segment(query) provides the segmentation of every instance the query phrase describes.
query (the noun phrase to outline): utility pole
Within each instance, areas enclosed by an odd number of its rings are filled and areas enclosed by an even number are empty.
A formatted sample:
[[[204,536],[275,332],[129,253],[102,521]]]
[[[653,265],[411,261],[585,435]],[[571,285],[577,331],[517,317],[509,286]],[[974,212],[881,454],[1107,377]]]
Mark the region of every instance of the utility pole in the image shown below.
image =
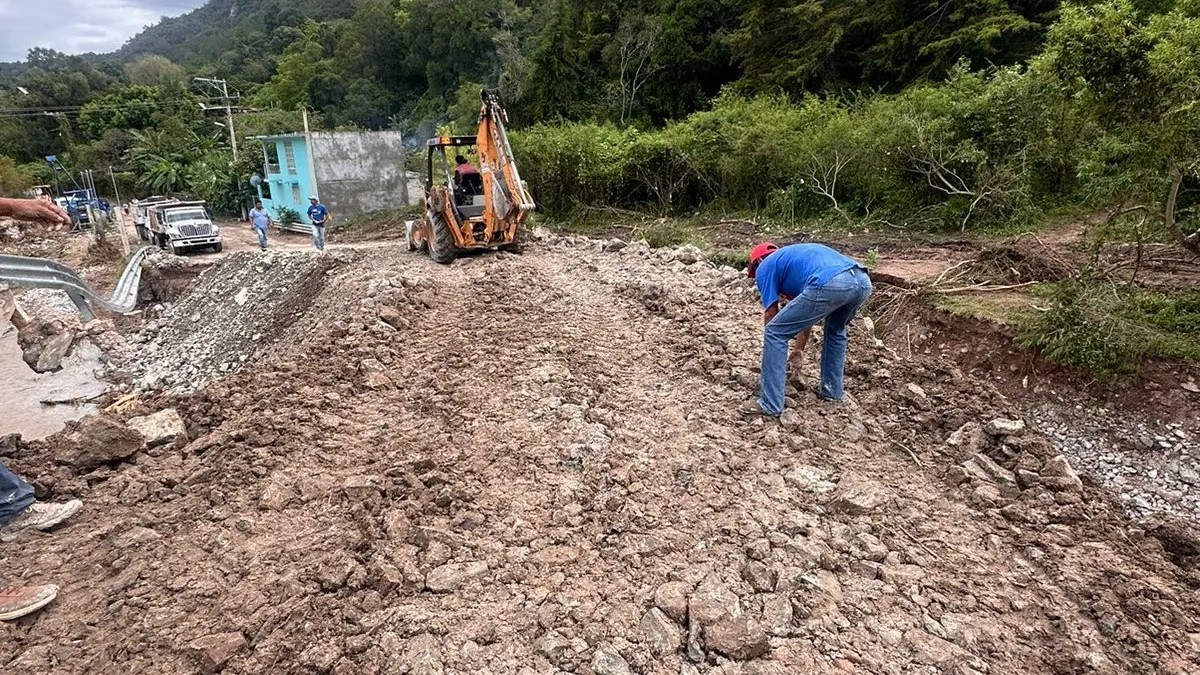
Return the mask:
[[[214,79],[210,78],[192,77],[193,81],[204,83],[220,94],[224,102],[224,106],[226,114],[226,126],[229,133],[230,145],[235,161],[237,157],[237,145],[231,104],[232,100],[228,92],[227,80],[223,79]]]
[[[122,245],[124,254],[128,256],[130,252],[130,247],[126,225],[124,219],[119,191],[112,166],[110,164],[109,173],[113,186],[116,203],[114,208],[116,219],[121,236]]]

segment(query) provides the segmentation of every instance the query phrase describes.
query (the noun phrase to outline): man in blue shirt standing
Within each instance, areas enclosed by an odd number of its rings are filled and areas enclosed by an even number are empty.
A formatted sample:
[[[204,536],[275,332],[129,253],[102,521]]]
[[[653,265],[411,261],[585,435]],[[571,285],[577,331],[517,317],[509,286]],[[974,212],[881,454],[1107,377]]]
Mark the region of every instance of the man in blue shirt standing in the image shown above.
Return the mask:
[[[257,234],[259,245],[261,250],[265,251],[267,247],[268,228],[274,222],[269,213],[265,210],[261,201],[256,201],[254,209],[250,210],[249,217],[253,229]]]
[[[314,245],[319,251],[323,251],[325,247],[325,228],[330,216],[325,206],[320,203],[316,195],[310,196],[310,206],[306,212],[311,222]]]
[[[814,324],[824,320],[824,333],[821,361],[821,379],[818,395],[822,400],[839,401],[844,398],[844,372],[848,325],[872,292],[872,287],[865,266],[826,246],[818,244],[796,244],[780,248],[770,243],[761,243],[751,251],[748,273],[756,281],[764,309],[764,342],[761,372],[761,398],[743,405],[743,412],[776,417],[783,412],[788,365],[788,344],[794,337],[797,341],[791,357],[798,361]]]

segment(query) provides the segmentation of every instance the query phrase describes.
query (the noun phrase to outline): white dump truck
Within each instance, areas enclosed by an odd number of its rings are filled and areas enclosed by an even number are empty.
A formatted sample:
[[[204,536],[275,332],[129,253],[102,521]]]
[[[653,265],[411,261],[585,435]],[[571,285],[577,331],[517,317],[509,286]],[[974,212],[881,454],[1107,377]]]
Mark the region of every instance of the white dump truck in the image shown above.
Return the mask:
[[[137,203],[134,208],[134,220],[140,237],[176,254],[192,249],[210,248],[219,253],[223,245],[220,229],[212,220],[206,209],[204,201],[183,201],[175,199],[153,198]]]

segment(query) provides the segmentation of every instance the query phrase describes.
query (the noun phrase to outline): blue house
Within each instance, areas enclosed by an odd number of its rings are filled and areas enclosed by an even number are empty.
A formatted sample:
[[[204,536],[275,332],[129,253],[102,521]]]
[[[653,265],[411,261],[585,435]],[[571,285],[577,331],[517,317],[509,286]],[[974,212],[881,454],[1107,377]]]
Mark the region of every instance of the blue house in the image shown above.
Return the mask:
[[[278,222],[282,222],[282,209],[290,209],[298,213],[304,226],[297,229],[308,229],[312,225],[306,214],[309,205],[308,196],[317,194],[315,174],[311,160],[307,135],[297,134],[254,137],[263,144],[263,180],[256,190],[266,209]]]
[[[281,209],[293,209],[300,215],[301,223],[290,228],[309,232],[311,223],[306,214],[310,195],[318,195],[333,217],[334,226],[349,219],[372,212],[398,209],[407,204],[419,203],[423,194],[419,174],[406,171],[404,138],[396,131],[371,132],[300,132],[292,134],[253,137],[263,144],[263,167],[262,180],[257,189],[264,206],[277,221],[281,221]]]

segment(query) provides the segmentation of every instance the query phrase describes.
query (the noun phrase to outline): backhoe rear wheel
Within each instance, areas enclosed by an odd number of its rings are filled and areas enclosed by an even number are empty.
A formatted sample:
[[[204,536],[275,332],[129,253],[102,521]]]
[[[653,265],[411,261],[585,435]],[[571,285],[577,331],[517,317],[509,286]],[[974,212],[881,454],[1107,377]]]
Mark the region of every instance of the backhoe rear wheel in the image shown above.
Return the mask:
[[[528,234],[525,224],[519,224],[516,229],[513,241],[502,247],[504,251],[515,254],[519,254],[523,253]]]
[[[430,230],[427,234],[428,249],[430,257],[436,262],[442,264],[450,264],[456,258],[456,249],[452,232],[443,215],[439,213],[434,215],[430,224]]]

